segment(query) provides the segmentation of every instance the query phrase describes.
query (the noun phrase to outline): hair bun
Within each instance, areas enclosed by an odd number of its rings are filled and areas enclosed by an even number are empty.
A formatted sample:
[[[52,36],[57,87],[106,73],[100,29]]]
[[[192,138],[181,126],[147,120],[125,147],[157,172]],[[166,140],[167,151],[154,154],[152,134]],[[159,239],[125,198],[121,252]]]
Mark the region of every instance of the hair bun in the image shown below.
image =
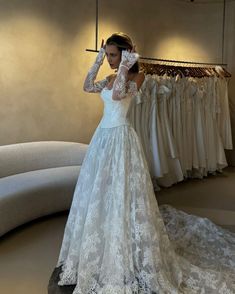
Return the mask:
[[[131,38],[126,34],[122,32],[115,32],[117,33],[114,33],[107,39],[106,44],[109,45],[114,45],[121,49],[131,49],[133,48],[133,44]]]

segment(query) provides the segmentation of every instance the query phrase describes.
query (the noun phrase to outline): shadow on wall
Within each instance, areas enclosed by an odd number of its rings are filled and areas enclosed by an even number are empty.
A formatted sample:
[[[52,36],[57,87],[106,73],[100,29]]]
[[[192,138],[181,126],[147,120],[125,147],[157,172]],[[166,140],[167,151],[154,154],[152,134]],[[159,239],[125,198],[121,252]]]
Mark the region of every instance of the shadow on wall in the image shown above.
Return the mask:
[[[83,36],[79,35],[82,28],[94,20],[94,1],[81,1],[71,0],[67,3],[63,0],[51,1],[30,1],[26,0],[12,1],[0,1],[0,56],[1,62],[0,85],[0,101],[1,105],[0,112],[1,121],[0,128],[0,145],[22,142],[56,140],[81,142],[88,143],[99,118],[101,106],[96,102],[96,107],[91,108],[90,101],[83,92],[82,84],[89,63],[85,59],[84,39],[89,41],[91,25]]]
[[[0,1],[0,23],[4,23],[5,21],[9,21],[9,19],[17,18],[18,17],[27,19],[29,17],[42,19],[47,22],[64,32],[65,35],[69,38],[73,38],[75,33],[77,34],[81,26],[81,21],[86,21],[90,14],[91,8],[93,8],[93,13],[95,13],[95,1],[91,0],[81,1],[72,0],[68,1],[60,0],[53,1],[43,0],[38,1],[26,0],[12,0],[10,1]]]

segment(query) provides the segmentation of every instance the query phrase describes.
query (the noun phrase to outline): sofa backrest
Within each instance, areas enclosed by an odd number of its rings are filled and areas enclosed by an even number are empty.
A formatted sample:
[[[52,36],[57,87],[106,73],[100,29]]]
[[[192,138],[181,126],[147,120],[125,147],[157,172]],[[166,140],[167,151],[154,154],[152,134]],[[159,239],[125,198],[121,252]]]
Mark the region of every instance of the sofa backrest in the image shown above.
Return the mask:
[[[40,141],[36,142],[30,142],[6,145],[0,146],[0,178],[10,176],[15,174],[27,172],[35,170],[42,169],[57,167],[81,165],[87,150],[88,145],[80,143],[59,141]]]

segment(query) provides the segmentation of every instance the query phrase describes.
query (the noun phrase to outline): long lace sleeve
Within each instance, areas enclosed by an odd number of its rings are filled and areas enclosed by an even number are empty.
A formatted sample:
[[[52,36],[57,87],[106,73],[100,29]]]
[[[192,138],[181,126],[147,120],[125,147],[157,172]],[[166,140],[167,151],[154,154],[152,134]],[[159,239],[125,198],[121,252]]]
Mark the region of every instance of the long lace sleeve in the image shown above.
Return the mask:
[[[105,49],[103,48],[101,48],[96,58],[95,62],[90,69],[85,79],[83,89],[87,92],[96,93],[101,92],[101,91],[106,85],[108,81],[108,79],[106,78],[102,80],[95,82],[95,80],[96,78],[100,67],[103,63]]]
[[[137,92],[137,86],[135,82],[127,84],[127,77],[129,69],[133,66],[138,59],[139,55],[136,53],[132,53],[125,50],[123,51],[122,52],[122,57],[121,62],[119,66],[118,73],[113,85],[113,90],[112,99],[115,100],[120,100],[126,97],[127,93],[134,96]]]

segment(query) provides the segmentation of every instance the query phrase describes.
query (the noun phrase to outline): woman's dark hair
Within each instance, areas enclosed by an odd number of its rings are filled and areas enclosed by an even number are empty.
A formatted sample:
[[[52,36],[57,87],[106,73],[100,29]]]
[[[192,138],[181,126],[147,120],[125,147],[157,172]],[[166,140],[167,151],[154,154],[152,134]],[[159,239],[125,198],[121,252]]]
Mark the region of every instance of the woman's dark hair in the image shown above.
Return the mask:
[[[112,34],[107,40],[106,43],[108,45],[113,45],[117,46],[118,50],[121,52],[124,50],[128,50],[128,49],[132,50],[133,46],[133,44],[131,38],[127,35],[123,33],[120,32]],[[139,65],[138,60],[129,70],[129,72],[136,73],[140,72],[139,71]]]

